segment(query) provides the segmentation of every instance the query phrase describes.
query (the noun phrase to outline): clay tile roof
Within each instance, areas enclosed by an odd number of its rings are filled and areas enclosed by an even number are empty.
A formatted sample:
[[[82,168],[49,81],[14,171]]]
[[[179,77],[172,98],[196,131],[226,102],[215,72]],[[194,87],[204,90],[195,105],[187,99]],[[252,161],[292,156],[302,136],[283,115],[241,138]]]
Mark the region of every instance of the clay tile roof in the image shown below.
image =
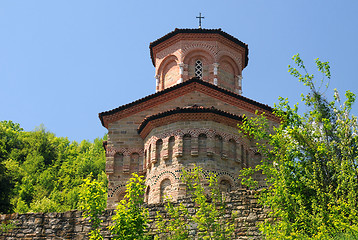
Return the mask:
[[[223,93],[236,98],[245,102],[249,104],[253,105],[269,112],[273,112],[273,110],[270,106],[258,102],[240,95],[233,92],[217,86],[208,82],[202,80],[198,78],[193,78],[181,83],[180,83],[170,87],[163,90],[147,96],[130,103],[120,106],[117,108],[108,111],[102,112],[98,114],[100,119],[103,126],[105,126],[104,124],[103,117],[108,116],[129,108],[136,105],[147,101],[151,99],[153,99],[159,96],[167,93],[174,90],[193,83],[198,83],[213,89],[215,89]]]
[[[152,62],[155,67],[155,59],[153,55],[153,47],[154,47],[163,42],[180,33],[197,33],[214,34],[218,34],[224,37],[242,47],[245,48],[245,67],[247,66],[248,62],[248,45],[231,35],[221,30],[221,28],[215,29],[198,29],[200,28],[192,29],[180,29],[176,28],[175,30],[156,40],[150,43],[150,54],[152,61]]]
[[[220,110],[214,107],[206,108],[202,106],[194,105],[190,106],[189,106],[181,108],[177,107],[177,108],[162,112],[149,116],[145,118],[144,119],[140,125],[138,129],[138,133],[140,134],[140,133],[150,121],[154,120],[171,115],[181,113],[212,113],[216,114],[233,119],[238,121],[242,121],[243,119],[241,116],[235,115],[225,111]]]

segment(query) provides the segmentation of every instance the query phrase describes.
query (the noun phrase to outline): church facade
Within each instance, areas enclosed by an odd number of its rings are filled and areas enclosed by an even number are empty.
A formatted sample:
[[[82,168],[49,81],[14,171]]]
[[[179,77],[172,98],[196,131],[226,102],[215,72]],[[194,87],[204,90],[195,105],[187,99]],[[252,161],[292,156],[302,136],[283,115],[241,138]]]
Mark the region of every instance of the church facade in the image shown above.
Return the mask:
[[[112,209],[124,196],[126,183],[133,172],[145,176],[146,184],[145,201],[150,204],[162,202],[165,196],[170,196],[174,201],[186,195],[186,186],[179,180],[183,168],[189,170],[196,165],[203,169],[204,174],[216,173],[222,191],[231,191],[241,187],[238,178],[240,170],[245,167],[253,167],[259,163],[261,157],[256,148],[256,143],[238,132],[237,124],[241,124],[243,114],[252,118],[256,112],[265,114],[272,125],[278,124],[278,120],[272,113],[271,107],[242,96],[242,72],[248,63],[248,45],[219,29],[176,29],[150,44],[150,53],[152,62],[155,67],[156,93],[111,110],[99,113],[99,117],[103,126],[108,129],[108,140],[105,144],[106,152],[106,173],[109,181],[107,207]],[[255,175],[259,182],[264,178],[260,175]]]

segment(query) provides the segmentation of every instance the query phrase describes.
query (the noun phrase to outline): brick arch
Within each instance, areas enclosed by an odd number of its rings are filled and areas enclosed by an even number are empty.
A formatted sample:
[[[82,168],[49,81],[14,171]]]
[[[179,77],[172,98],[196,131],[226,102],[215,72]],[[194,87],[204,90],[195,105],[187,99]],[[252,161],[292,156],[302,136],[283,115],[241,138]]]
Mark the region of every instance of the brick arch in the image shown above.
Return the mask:
[[[165,179],[168,178],[171,182],[172,184],[177,182],[179,180],[179,176],[177,176],[174,172],[167,170],[163,170],[165,171],[161,171],[158,175],[154,176],[150,179],[147,179],[147,185],[153,187],[155,186],[160,187],[160,183]]]
[[[169,76],[166,75],[176,71],[177,71],[177,78],[179,77],[179,71],[178,62],[179,64],[178,58],[174,55],[170,55],[166,57],[165,58],[161,63],[157,69],[157,75],[161,76],[160,77],[159,88],[160,90],[165,88],[173,84],[167,83],[165,82],[169,80],[170,79],[164,79]],[[177,81],[178,79],[172,79],[173,83]]]
[[[122,183],[117,185],[113,188],[108,188],[108,197],[110,198],[114,197],[118,197],[121,193],[125,192],[126,188],[126,183]]]
[[[220,50],[216,56],[218,60],[218,62],[222,61],[222,59],[228,58],[232,60],[234,62],[238,69],[239,74],[241,74],[242,70],[242,62],[241,57],[237,57],[242,55],[234,54],[232,52],[225,50],[221,50],[221,52]]]
[[[231,176],[224,174],[226,175],[220,175],[222,176],[218,177],[218,183],[220,188],[220,185],[223,180],[224,181],[228,181],[230,185],[231,191],[235,189],[235,184],[236,186],[235,182]]]
[[[185,60],[185,59],[191,52],[198,51],[203,51],[208,53],[212,56],[213,60],[213,63],[216,59],[216,49],[215,45],[211,45],[204,43],[199,42],[195,43],[192,43],[182,48],[182,50],[183,62],[186,63]]]
[[[167,56],[173,55],[177,57],[180,61],[181,60],[181,56],[178,46],[173,45],[171,46],[166,48],[157,53],[156,58],[156,60],[161,59],[163,59]],[[162,63],[163,60],[161,60]]]
[[[165,197],[169,197],[170,198],[172,194],[171,195],[173,187],[173,183],[169,178],[165,178],[161,181],[160,182],[159,186],[160,192],[160,202],[163,202]]]
[[[215,59],[214,55],[210,52],[206,51],[205,50],[200,48],[195,48],[197,49],[191,49],[193,50],[189,52],[184,56],[183,63],[185,64],[189,64],[194,65],[195,60],[199,59],[202,60],[202,61],[204,65],[208,65],[214,63]]]
[[[173,55],[168,55],[170,56],[165,57],[157,68],[157,74],[160,74],[163,70],[168,64],[169,63],[173,61],[174,61],[178,64],[179,61],[178,60],[177,56]]]
[[[240,68],[237,62],[231,57],[227,55],[222,55],[219,59],[218,64],[219,62],[219,68],[220,70],[220,66],[222,63],[226,63],[230,65],[233,70],[234,77],[235,76],[241,74]]]

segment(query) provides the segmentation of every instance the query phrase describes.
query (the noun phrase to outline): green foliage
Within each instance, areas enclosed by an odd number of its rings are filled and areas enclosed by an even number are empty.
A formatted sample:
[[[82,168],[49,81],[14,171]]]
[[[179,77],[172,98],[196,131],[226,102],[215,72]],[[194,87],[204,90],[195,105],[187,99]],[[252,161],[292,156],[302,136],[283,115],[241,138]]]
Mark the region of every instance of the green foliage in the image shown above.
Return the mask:
[[[259,150],[264,156],[261,164],[256,167],[255,171],[261,171],[266,175],[268,188],[260,193],[260,203],[272,209],[270,213],[275,221],[265,223],[260,227],[267,239],[343,239],[339,236],[358,236],[358,207],[357,203],[358,185],[358,149],[357,118],[350,114],[351,107],[355,100],[355,95],[349,91],[346,94],[346,101],[342,103],[336,90],[334,96],[335,101],[328,101],[316,85],[313,75],[308,73],[299,55],[295,55],[293,59],[298,67],[298,69],[289,66],[289,72],[310,89],[309,93],[302,96],[302,100],[309,110],[303,115],[298,114],[298,106],[291,107],[287,99],[279,98],[280,102],[275,108],[275,113],[281,120],[281,124],[270,130],[266,119],[263,114],[254,118],[245,120],[243,124],[239,125],[240,131],[252,137],[257,140]],[[322,77],[320,86],[331,77],[329,63],[316,60],[316,65]],[[244,180],[248,172],[244,171],[241,176]],[[246,180],[250,185],[253,181]]]
[[[183,170],[183,180],[186,184],[189,192],[191,194],[195,204],[195,213],[191,219],[197,224],[199,238],[204,240],[208,239],[223,240],[232,238],[234,231],[234,224],[224,219],[224,217],[227,213],[225,209],[225,199],[219,188],[217,178],[214,174],[210,173],[207,179],[204,178],[203,172],[200,167],[196,167],[190,172]],[[204,182],[208,183],[208,190],[204,189],[203,184]]]
[[[165,209],[167,218],[163,218],[162,214],[157,211],[156,221],[155,221],[157,228],[157,232],[161,235],[156,235],[155,238],[156,240],[160,239],[175,240],[183,240],[190,239],[189,234],[190,216],[187,208],[181,203],[177,206],[175,206],[171,203],[169,198],[168,198],[165,205]]]
[[[224,240],[233,238],[234,229],[233,218],[231,222],[224,218],[224,215],[227,215],[225,204],[225,199],[219,188],[217,178],[214,174],[209,174],[208,178],[205,178],[201,168],[195,166],[195,168],[189,172],[183,169],[182,180],[187,186],[187,190],[194,202],[195,213],[190,215],[185,207],[181,204],[175,208],[168,200],[165,208],[167,212],[168,221],[164,219],[161,215],[157,213],[157,223],[158,231],[164,239],[176,240],[185,239],[192,239],[189,235],[189,225],[195,226],[197,227],[199,239],[208,240],[206,239]],[[207,184],[207,188],[202,187]]]
[[[100,219],[101,214],[102,214],[106,207],[107,195],[106,186],[104,186],[102,182],[96,180],[92,180],[92,174],[86,178],[81,186],[82,190],[80,194],[80,209],[84,210],[83,215],[84,218],[89,218],[89,222],[91,223],[92,228],[90,234],[90,240],[99,240],[104,239],[100,232],[100,224],[104,221]]]
[[[18,135],[23,131],[18,124],[16,124],[11,121],[1,121],[0,124],[0,193],[1,191],[0,198],[0,213],[6,213],[11,211],[12,207],[11,203],[12,189],[14,185],[14,179],[9,170],[6,166],[6,161],[10,154],[12,149],[19,147],[20,143],[18,139]]]
[[[17,212],[21,213],[28,212],[60,212],[78,208],[79,194],[83,180],[92,172],[94,177],[107,185],[107,181],[104,176],[105,162],[105,153],[102,145],[103,139],[97,138],[93,142],[83,141],[79,144],[76,142],[70,142],[67,138],[57,137],[54,134],[46,131],[42,125],[34,131],[29,132],[23,131],[18,124],[8,121],[0,121],[0,193],[0,213],[6,213]]]
[[[13,221],[8,221],[10,222],[4,222],[0,224],[0,233],[3,232],[5,233],[10,231],[15,228],[16,228],[16,226]]]
[[[149,236],[146,235],[148,219],[148,210],[143,206],[144,202],[143,195],[144,197],[144,190],[145,188],[143,176],[139,176],[134,172],[131,177],[126,186],[126,193],[123,200],[121,200],[116,209],[116,214],[112,217],[113,225],[109,227],[110,230],[113,235],[113,239],[124,240],[128,240],[149,239]]]

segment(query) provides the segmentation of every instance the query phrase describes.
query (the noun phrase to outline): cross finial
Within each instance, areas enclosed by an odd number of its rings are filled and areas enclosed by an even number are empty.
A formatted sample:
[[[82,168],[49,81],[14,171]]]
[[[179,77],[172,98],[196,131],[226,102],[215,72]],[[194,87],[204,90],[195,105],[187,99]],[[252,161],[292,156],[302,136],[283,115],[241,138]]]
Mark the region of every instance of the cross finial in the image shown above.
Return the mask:
[[[203,19],[205,18],[201,16],[201,13],[199,13],[199,17],[195,17],[199,19],[199,29],[201,29],[201,19]]]

